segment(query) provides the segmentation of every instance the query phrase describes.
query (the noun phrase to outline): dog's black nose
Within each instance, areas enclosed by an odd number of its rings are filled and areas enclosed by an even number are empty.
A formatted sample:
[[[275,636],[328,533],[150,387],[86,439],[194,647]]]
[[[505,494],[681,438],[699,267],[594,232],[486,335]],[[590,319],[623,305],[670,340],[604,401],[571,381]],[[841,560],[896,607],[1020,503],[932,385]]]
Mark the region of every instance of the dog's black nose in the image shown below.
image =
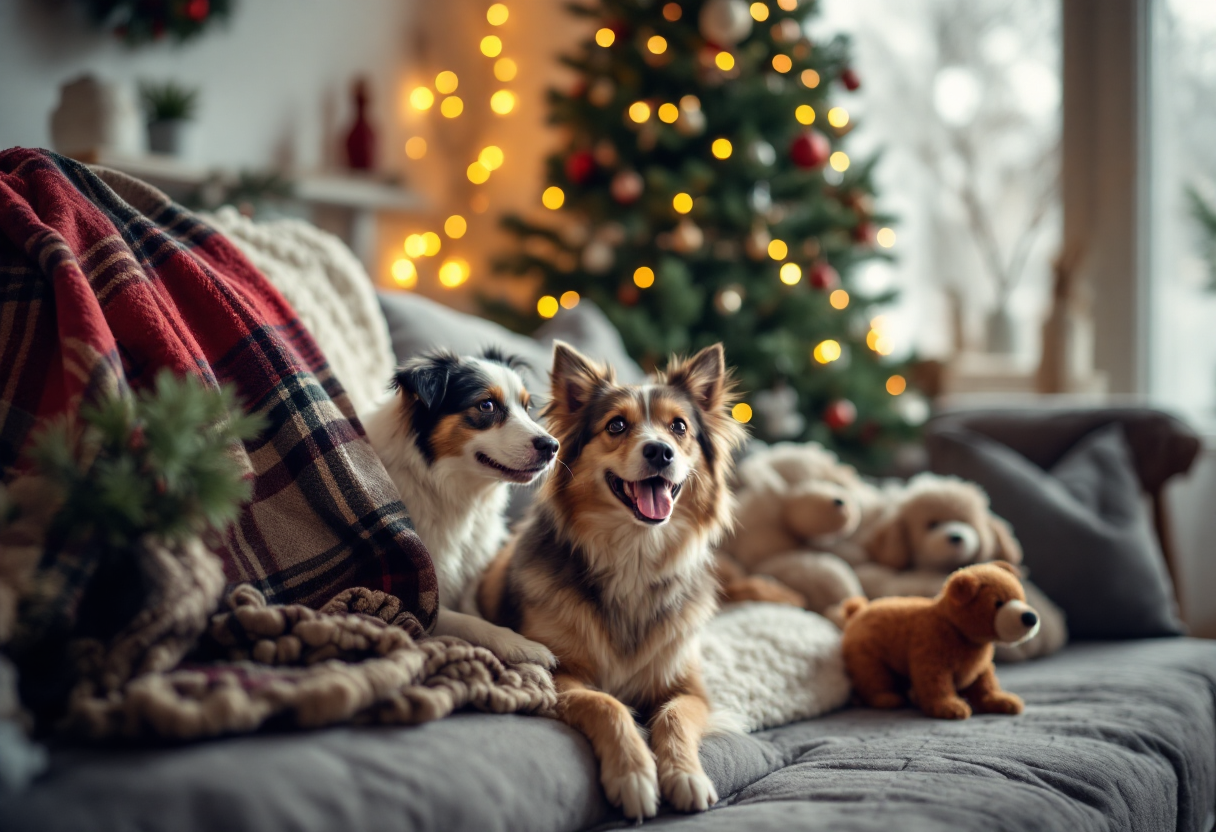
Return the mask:
[[[653,467],[660,469],[667,467],[674,458],[674,449],[666,443],[662,442],[648,442],[643,447],[642,451],[644,458],[650,462]]]
[[[834,498],[833,503],[836,507],[841,508],[845,506],[845,501],[841,498]]]
[[[963,536],[957,533],[953,533],[947,536],[948,542],[953,545],[961,545],[964,541]]]
[[[559,447],[559,443],[551,437],[547,436],[538,436],[533,438],[533,446],[541,457],[545,459],[551,459],[556,453]]]
[[[1033,627],[1038,621],[1037,615],[1032,611],[1026,611],[1021,614],[1021,620],[1024,626],[1028,627]]]

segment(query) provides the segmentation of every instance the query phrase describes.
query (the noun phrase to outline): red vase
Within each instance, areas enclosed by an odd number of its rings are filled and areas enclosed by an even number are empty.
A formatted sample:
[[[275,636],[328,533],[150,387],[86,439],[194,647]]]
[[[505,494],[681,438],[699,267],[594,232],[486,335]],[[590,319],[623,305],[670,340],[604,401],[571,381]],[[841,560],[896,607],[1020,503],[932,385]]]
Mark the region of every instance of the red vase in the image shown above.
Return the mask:
[[[360,78],[354,83],[353,96],[356,114],[354,123],[346,139],[346,151],[348,166],[355,170],[373,170],[375,159],[375,135],[367,117],[367,109],[369,98],[367,79]]]

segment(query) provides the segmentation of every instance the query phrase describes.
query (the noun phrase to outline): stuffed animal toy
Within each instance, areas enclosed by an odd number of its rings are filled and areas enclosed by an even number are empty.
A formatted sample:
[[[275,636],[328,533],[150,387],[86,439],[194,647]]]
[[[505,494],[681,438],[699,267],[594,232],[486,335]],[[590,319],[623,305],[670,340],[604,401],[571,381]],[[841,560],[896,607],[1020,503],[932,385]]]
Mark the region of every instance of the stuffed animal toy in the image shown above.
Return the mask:
[[[849,597],[862,594],[862,588],[850,564],[828,550],[858,535],[868,519],[881,515],[881,501],[878,490],[864,482],[853,468],[843,463],[817,443],[780,443],[752,454],[739,464],[735,485],[737,504],[735,531],[719,550],[718,572],[724,601],[761,600],[789,603],[800,597],[805,608],[821,613]]]
[[[870,601],[860,598],[848,599],[842,606],[845,622],[842,644],[843,658],[857,696],[869,707],[890,709],[904,706],[909,695],[927,716],[944,719],[964,719],[975,713],[1020,714],[1025,706],[1019,697],[1000,688],[993,665],[993,643],[1018,644],[1032,638],[1039,628],[1039,614],[1028,605],[1015,567],[1004,561],[967,566],[952,573],[935,598],[892,597]]]
[[[1022,562],[1023,552],[1009,525],[990,511],[988,496],[978,485],[955,478],[923,473],[911,479],[901,493],[895,493],[883,517],[876,523],[862,544],[871,561],[853,565],[866,597],[918,596],[931,597],[939,592],[952,569],[974,563],[1003,561],[1016,566]],[[1038,637],[1015,648],[1003,645],[996,650],[1000,661],[1019,661],[1056,652],[1067,642],[1067,629],[1062,611],[1030,583],[1024,589],[1039,614],[1041,626]],[[829,615],[839,623],[839,614],[833,609]]]

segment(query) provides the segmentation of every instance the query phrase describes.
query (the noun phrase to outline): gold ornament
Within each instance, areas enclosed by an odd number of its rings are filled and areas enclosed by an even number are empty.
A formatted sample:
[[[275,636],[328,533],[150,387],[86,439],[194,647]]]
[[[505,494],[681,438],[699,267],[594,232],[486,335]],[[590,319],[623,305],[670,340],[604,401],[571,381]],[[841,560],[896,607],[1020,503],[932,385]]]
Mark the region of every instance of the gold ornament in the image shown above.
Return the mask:
[[[671,233],[671,248],[679,253],[686,254],[699,250],[704,242],[704,235],[701,229],[690,219],[685,216]]]

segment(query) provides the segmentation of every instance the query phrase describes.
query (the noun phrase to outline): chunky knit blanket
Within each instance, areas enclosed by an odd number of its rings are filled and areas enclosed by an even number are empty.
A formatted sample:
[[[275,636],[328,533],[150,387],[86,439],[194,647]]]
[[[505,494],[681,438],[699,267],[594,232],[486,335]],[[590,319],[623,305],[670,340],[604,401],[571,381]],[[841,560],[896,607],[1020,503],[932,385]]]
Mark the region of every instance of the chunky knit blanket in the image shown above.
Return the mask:
[[[66,641],[75,662],[69,721],[96,735],[152,733],[180,737],[250,730],[272,719],[306,725],[353,718],[417,721],[469,703],[494,710],[545,710],[553,691],[543,672],[506,670],[487,653],[452,641],[416,641],[433,620],[438,600],[433,568],[386,473],[368,444],[346,392],[288,303],[226,238],[157,192],[130,180],[112,179],[121,195],[85,167],[46,151],[14,149],[0,152],[0,474],[26,512],[0,543],[0,639],[20,664],[46,664],[49,642]],[[270,427],[240,455],[253,481],[253,498],[236,524],[209,551],[200,545],[170,551],[145,540],[132,548],[147,593],[139,612],[118,635],[81,632],[77,626],[81,605],[105,602],[106,587],[96,587],[97,558],[86,551],[43,550],[37,523],[49,509],[22,452],[39,425],[101,397],[141,389],[164,367],[234,387],[247,408],[265,415]]]

